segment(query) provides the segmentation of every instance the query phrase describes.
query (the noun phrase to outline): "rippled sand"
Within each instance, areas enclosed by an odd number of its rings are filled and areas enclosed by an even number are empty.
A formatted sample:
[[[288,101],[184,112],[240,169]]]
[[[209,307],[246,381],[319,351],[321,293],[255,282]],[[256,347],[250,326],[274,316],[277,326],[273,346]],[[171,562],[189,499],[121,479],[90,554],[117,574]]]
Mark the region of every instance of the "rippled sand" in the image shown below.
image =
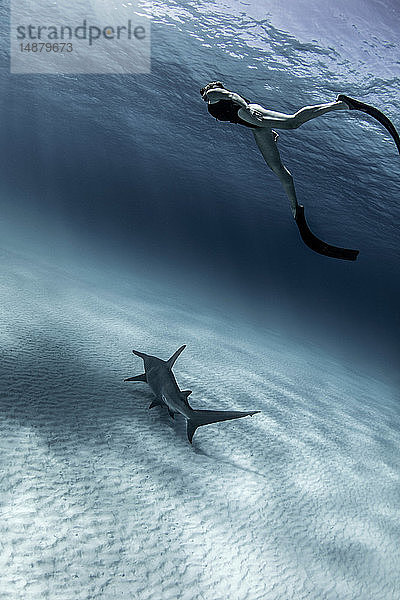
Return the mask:
[[[256,333],[198,307],[186,308],[141,287],[129,296],[110,285],[111,292],[4,253],[2,274],[0,449],[1,454],[0,599],[76,599],[103,598],[209,600],[355,599],[396,600],[400,597],[399,411],[394,389],[346,367],[317,349],[303,348],[271,332]],[[194,390],[190,400],[195,407],[245,410],[262,409],[256,417],[201,428],[196,434],[193,447],[187,442],[183,420],[173,423],[160,407],[149,412],[150,392],[144,384],[123,384],[123,377],[141,373],[142,363],[129,352],[134,347],[166,358],[182,343],[189,345],[174,367],[181,388]]]

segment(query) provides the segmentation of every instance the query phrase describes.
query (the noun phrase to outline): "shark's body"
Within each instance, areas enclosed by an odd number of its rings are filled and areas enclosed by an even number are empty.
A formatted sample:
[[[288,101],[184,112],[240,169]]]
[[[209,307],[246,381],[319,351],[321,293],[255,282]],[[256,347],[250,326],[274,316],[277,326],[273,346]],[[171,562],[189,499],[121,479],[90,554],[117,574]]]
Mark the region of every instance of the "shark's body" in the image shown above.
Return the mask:
[[[174,363],[186,346],[182,345],[166,362],[156,357],[133,350],[133,353],[144,360],[145,373],[124,380],[127,381],[145,382],[149,385],[155,397],[149,408],[156,406],[166,406],[171,417],[174,418],[175,413],[179,413],[185,417],[187,424],[187,434],[190,444],[196,430],[199,426],[253,415],[261,411],[240,412],[238,411],[220,411],[198,410],[192,409],[188,401],[188,397],[192,392],[189,390],[185,391],[181,391],[177,383],[172,370]]]

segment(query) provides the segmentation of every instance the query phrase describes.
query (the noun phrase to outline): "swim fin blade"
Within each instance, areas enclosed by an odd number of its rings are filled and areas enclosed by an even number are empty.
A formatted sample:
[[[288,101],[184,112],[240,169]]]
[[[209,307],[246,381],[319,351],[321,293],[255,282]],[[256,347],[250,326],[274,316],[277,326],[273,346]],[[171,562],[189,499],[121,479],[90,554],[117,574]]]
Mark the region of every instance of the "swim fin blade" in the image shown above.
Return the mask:
[[[391,135],[396,145],[400,154],[400,138],[398,133],[396,129],[393,124],[387,116],[376,108],[372,106],[357,100],[349,97],[343,94],[339,94],[336,101],[341,101],[345,102],[348,106],[350,110],[358,110],[370,115],[379,121],[387,130]]]
[[[356,261],[359,251],[357,250],[342,248],[331,245],[324,242],[315,236],[310,230],[304,215],[304,206],[298,205],[297,207],[295,220],[303,241],[309,248],[318,253],[333,258],[352,261]]]

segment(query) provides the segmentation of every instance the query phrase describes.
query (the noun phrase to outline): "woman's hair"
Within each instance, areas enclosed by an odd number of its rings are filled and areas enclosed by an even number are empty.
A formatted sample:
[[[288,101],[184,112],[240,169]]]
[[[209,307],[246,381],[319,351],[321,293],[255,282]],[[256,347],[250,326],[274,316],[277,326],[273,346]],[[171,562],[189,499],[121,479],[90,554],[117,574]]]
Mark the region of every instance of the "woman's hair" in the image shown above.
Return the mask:
[[[218,81],[214,81],[209,83],[200,90],[200,92],[202,96],[206,93],[211,89],[216,88],[220,88],[225,89],[225,88],[222,82]]]
[[[208,104],[208,110],[210,114],[220,121],[227,121],[244,125],[251,128],[255,128],[255,126],[250,124],[243,120],[238,115],[239,105],[235,103],[230,99],[224,99],[217,102]],[[210,90],[214,88],[219,88],[226,89],[221,81],[215,81],[209,83],[199,91],[203,97]],[[245,98],[244,99],[247,103],[251,102]]]

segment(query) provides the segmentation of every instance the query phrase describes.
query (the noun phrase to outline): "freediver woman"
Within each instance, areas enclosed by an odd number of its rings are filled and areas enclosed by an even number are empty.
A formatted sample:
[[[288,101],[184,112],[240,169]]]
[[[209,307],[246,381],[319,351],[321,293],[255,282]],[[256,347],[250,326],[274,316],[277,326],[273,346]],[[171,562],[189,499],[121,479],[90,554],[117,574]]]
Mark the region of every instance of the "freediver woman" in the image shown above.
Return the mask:
[[[294,184],[292,176],[282,162],[277,145],[278,134],[274,129],[292,130],[297,128],[308,121],[332,111],[341,110],[359,110],[376,118],[391,134],[400,153],[400,138],[393,124],[384,114],[374,107],[356,100],[340,93],[335,102],[303,107],[294,114],[286,114],[268,110],[257,104],[253,103],[236,93],[226,89],[220,80],[209,83],[199,91],[204,101],[208,102],[208,112],[218,120],[244,125],[252,129],[255,140],[265,161],[270,168],[278,177],[289,199],[293,215],[301,236],[305,244],[315,252],[334,258],[355,261],[360,251],[333,246],[324,242],[315,236],[309,228],[304,215],[304,207],[298,203]]]

